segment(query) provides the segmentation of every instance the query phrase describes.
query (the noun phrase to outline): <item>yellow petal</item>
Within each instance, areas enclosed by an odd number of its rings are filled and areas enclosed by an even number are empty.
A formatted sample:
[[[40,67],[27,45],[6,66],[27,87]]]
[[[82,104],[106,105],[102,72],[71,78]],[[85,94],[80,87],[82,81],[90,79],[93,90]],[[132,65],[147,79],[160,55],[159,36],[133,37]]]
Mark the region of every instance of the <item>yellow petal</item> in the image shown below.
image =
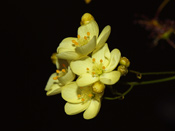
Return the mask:
[[[91,33],[90,34],[89,38],[90,37],[91,40],[94,36],[98,37],[99,32],[99,28],[98,25],[95,20],[93,20],[91,21],[87,24],[83,25],[78,28],[78,36],[79,34],[81,38],[82,37],[87,36],[87,32]]]
[[[62,86],[61,94],[63,99],[71,103],[80,103],[81,101],[81,99],[78,99],[77,95],[78,96],[77,90],[78,92],[78,87],[76,83],[77,82],[72,82],[68,84],[63,87]]]
[[[49,90],[47,91],[46,95],[48,96],[55,95],[61,93],[61,87],[57,84],[53,84]]]
[[[120,60],[121,56],[121,54],[119,50],[117,49],[113,49],[111,52],[111,56],[109,61],[110,61],[108,65],[105,69],[106,69],[106,72],[109,72],[115,69],[117,66]]]
[[[75,46],[74,48],[72,41],[73,40],[77,41],[77,38],[73,37],[68,37],[64,39],[63,39],[59,45],[57,49],[57,53],[61,53],[60,49],[63,48],[69,50],[67,51],[71,51],[74,50]]]
[[[92,64],[92,59],[90,57],[86,57],[86,58],[75,61],[72,61],[70,64],[70,66],[72,70],[75,74],[80,75],[86,73],[87,73],[87,69],[88,67],[90,71],[93,65]]]
[[[57,76],[57,74],[56,73],[52,73],[54,74],[50,74],[52,75],[50,76],[45,88],[45,91],[48,91],[54,83],[58,83],[59,82],[58,79],[54,80],[53,78]]]
[[[82,112],[85,110],[86,110],[90,103],[90,101],[84,103],[80,103],[76,104],[67,102],[65,105],[64,109],[65,109],[66,114],[70,115],[74,115]]]
[[[70,68],[69,66],[68,68],[68,72],[63,76],[58,78],[59,82],[63,84],[63,85],[67,85],[65,84],[69,83],[75,79],[75,75]]]
[[[103,60],[103,66],[107,67],[106,66],[108,65],[110,57],[110,52],[107,44],[105,44],[101,49],[96,52],[92,54],[92,58],[95,58],[95,62],[99,63],[100,65],[100,60]]]
[[[88,43],[82,46],[74,48],[76,49],[74,50],[78,53],[82,55],[87,55],[93,51],[95,49],[96,45],[96,36],[94,36]]]
[[[73,60],[80,59],[81,57],[81,55],[80,55],[74,51],[72,51],[62,50],[62,52],[58,54],[57,55],[58,58],[60,59]]]
[[[93,77],[91,73],[86,73],[81,75],[80,75],[78,79],[76,81],[78,86],[83,87],[83,86],[87,86],[94,83],[99,80],[99,77]]]
[[[113,71],[108,73],[103,73],[100,77],[100,81],[105,84],[108,85],[112,85],[116,83],[116,81],[117,83],[120,78],[121,74],[119,71]]]
[[[88,108],[86,110],[83,115],[84,119],[91,119],[95,117],[96,117],[96,116],[100,110],[101,104],[102,103],[96,100],[92,99],[90,104]]]
[[[97,40],[97,48],[96,46],[97,50],[101,48],[103,46],[104,46],[111,32],[111,27],[109,25],[105,27],[100,34]]]

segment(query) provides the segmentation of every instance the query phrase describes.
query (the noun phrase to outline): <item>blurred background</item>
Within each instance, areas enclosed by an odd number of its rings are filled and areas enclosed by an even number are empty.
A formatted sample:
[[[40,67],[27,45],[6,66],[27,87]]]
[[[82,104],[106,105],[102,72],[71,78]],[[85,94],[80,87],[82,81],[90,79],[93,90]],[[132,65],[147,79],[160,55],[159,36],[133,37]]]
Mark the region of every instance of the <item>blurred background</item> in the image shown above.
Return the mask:
[[[124,100],[114,100],[116,101],[103,100],[101,109],[97,117],[88,121],[83,119],[82,113],[74,116],[65,115],[64,108],[65,101],[58,95],[47,97],[45,94],[44,88],[51,73],[55,72],[55,65],[52,64],[50,57],[64,38],[71,36],[76,37],[81,17],[84,13],[88,12],[92,14],[99,25],[100,31],[107,25],[110,25],[112,29],[111,34],[107,42],[110,49],[116,48],[120,49],[122,55],[130,59],[131,63],[130,69],[137,70],[142,72],[159,71],[175,71],[175,49],[168,45],[166,41],[160,41],[158,46],[150,49],[150,45],[153,40],[148,38],[150,32],[147,31],[142,27],[133,21],[140,19],[142,14],[149,18],[153,18],[158,7],[163,0],[144,0],[140,1],[134,0],[130,1],[96,0],[92,0],[90,4],[85,4],[84,0],[68,0],[46,1],[37,0],[35,1],[7,1],[7,7],[4,11],[3,16],[4,16],[2,28],[5,40],[4,45],[8,46],[6,51],[15,62],[12,62],[15,67],[16,74],[14,91],[16,102],[14,107],[16,116],[14,121],[18,130],[33,131],[54,131],[71,129],[76,130],[106,130],[114,130],[123,131],[127,130],[150,131],[156,130],[163,131],[175,131],[175,83],[174,81],[142,86],[137,86],[126,96]],[[175,20],[175,1],[171,0],[163,10],[159,17],[161,20],[170,19]],[[127,76],[120,80],[137,80],[135,76]],[[158,77],[146,77],[144,80],[160,78]]]

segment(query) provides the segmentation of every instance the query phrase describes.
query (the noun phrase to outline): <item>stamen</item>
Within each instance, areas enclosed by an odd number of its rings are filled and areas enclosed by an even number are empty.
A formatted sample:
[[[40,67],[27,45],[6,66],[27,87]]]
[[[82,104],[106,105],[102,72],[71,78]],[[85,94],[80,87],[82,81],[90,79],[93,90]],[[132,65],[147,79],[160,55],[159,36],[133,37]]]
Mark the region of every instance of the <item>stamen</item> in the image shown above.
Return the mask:
[[[90,36],[90,32],[87,32],[87,35]]]
[[[77,38],[80,39],[80,35],[77,35]]]
[[[74,43],[74,45],[78,45],[78,42],[74,41],[76,40],[72,40],[72,43]]]
[[[95,74],[95,72],[92,72],[93,77]]]
[[[95,58],[94,59],[93,57],[92,62],[95,62]]]
[[[65,69],[61,69],[63,70],[61,71],[65,73],[67,71]]]
[[[54,79],[52,80],[57,80],[58,78],[58,76],[56,76],[52,78]]]
[[[86,68],[87,72],[89,72],[89,68]]]
[[[81,100],[82,102],[86,100],[84,99],[83,97]]]
[[[90,94],[87,96],[91,97],[94,95]]]
[[[77,97],[80,98],[81,96],[82,95],[78,94]]]
[[[103,61],[101,58],[100,62],[102,63]]]
[[[87,36],[84,36],[84,39],[87,40]]]
[[[60,70],[56,70],[56,73],[60,73]]]
[[[105,66],[102,66],[102,69],[105,70]]]

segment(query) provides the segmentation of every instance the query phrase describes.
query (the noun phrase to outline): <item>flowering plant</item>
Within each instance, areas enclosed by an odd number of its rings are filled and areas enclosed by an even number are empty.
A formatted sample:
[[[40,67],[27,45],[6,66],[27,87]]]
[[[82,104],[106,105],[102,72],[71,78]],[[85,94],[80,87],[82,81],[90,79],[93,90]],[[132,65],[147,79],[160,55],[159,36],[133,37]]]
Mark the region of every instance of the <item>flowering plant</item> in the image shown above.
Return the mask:
[[[74,115],[80,113],[84,111],[83,115],[84,119],[91,119],[95,117],[98,113],[101,107],[102,97],[109,100],[113,100],[123,98],[134,86],[154,83],[166,81],[175,79],[175,76],[163,79],[143,82],[126,82],[125,84],[131,86],[125,93],[111,92],[117,96],[113,97],[103,97],[105,90],[108,86],[110,88],[119,81],[121,76],[125,76],[128,72],[128,68],[130,65],[130,61],[126,57],[122,57],[120,50],[116,48],[110,51],[107,43],[106,42],[111,32],[111,28],[108,24],[99,35],[99,28],[97,23],[92,15],[86,12],[81,19],[81,25],[78,29],[78,33],[77,37],[69,37],[62,40],[57,49],[57,53],[54,53],[51,58],[53,62],[56,66],[56,72],[51,75],[46,85],[45,90],[47,91],[46,95],[48,96],[55,95],[61,93],[62,98],[67,102],[64,107],[66,114],[70,115]],[[152,75],[157,73],[141,73],[133,70],[129,70],[129,72],[137,74],[137,75],[140,80],[142,75]],[[156,74],[175,74],[175,72],[160,72]]]

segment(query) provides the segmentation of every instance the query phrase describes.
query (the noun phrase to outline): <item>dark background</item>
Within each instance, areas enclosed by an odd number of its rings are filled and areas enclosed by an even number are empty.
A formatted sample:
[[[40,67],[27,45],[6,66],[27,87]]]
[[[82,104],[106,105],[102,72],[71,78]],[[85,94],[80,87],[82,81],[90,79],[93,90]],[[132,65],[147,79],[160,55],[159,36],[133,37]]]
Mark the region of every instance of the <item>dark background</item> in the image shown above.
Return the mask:
[[[51,73],[55,72],[55,65],[53,65],[50,59],[51,54],[56,51],[57,46],[65,37],[76,36],[81,16],[86,12],[92,13],[100,27],[100,31],[107,25],[111,25],[112,31],[110,36],[107,42],[110,49],[116,48],[120,49],[122,55],[128,57],[131,62],[130,69],[137,70],[142,72],[155,71],[170,71],[175,70],[175,49],[169,46],[165,41],[161,41],[157,47],[151,48],[148,45],[153,41],[148,38],[149,32],[145,31],[143,27],[134,24],[134,20],[139,19],[134,15],[145,15],[152,18],[162,0],[144,0],[140,1],[132,0],[114,1],[110,0],[104,1],[98,0],[94,0],[87,6],[83,0],[71,0],[43,1],[37,0],[35,1],[7,1],[7,7],[3,12],[2,27],[6,47],[6,52],[9,56],[9,60],[14,61],[10,68],[16,73],[14,77],[15,83],[14,92],[16,103],[10,110],[14,110],[15,117],[14,122],[18,130],[33,131],[53,131],[73,129],[74,130],[116,130],[120,131],[127,130],[145,131],[149,130],[170,131],[175,130],[175,82],[166,82],[162,83],[136,87],[126,96],[124,100],[117,100],[113,101],[103,100],[101,109],[97,117],[88,121],[83,119],[82,113],[74,116],[69,116],[64,113],[64,107],[65,101],[58,95],[47,97],[45,94],[44,88]],[[175,1],[172,0],[161,13],[160,19],[175,19],[174,13]],[[121,80],[137,80],[135,76],[122,78]],[[152,79],[160,77],[147,77],[144,79]]]

